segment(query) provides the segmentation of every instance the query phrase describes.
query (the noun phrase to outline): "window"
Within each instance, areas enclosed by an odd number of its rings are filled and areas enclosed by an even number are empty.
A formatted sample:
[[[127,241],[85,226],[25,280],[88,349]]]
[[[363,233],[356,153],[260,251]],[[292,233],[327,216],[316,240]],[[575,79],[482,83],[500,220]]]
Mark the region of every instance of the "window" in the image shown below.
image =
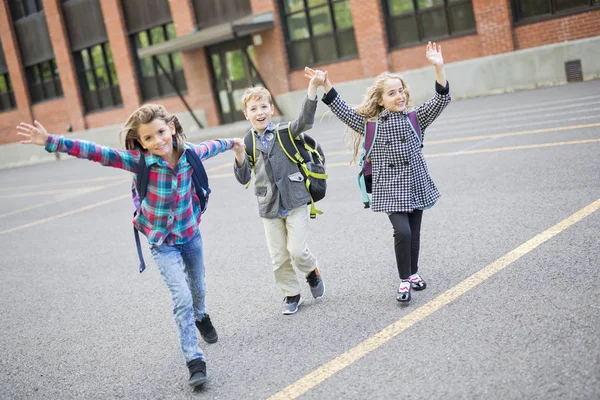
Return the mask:
[[[63,96],[58,70],[55,59],[52,59],[41,63],[26,67],[25,71],[30,97],[33,104],[43,101]]]
[[[445,38],[458,34],[475,33],[476,27],[472,4],[472,0],[384,0],[384,8],[387,12],[387,24],[390,47],[404,46],[429,40]]]
[[[143,99],[146,100],[154,99],[176,94],[176,90],[170,82],[171,79],[176,84],[179,91],[186,91],[187,87],[183,71],[183,66],[180,52],[138,59],[138,77]],[[132,36],[132,41],[134,49],[134,53],[137,53],[137,49],[144,48],[175,38],[176,35],[173,22],[141,31]],[[153,61],[156,60],[163,67],[161,68]]]
[[[29,15],[34,14],[38,12],[43,10],[43,5],[42,0],[9,0],[8,3],[13,21],[16,21]]]
[[[353,23],[348,0],[283,0],[283,11],[286,30],[287,48],[290,65],[292,69],[301,68],[307,65],[320,64],[356,56],[358,52],[354,34]]]
[[[551,16],[555,14],[567,13],[574,10],[577,11],[586,11],[587,8],[600,5],[600,0],[512,0],[513,12],[515,20],[516,21],[542,16]]]
[[[122,101],[115,69],[109,43],[105,42],[79,51],[74,54],[74,58],[77,75],[86,112],[90,112],[102,109],[121,105]]]
[[[6,111],[12,109],[16,107],[16,102],[15,102],[13,90],[8,72],[0,74],[0,111]]]

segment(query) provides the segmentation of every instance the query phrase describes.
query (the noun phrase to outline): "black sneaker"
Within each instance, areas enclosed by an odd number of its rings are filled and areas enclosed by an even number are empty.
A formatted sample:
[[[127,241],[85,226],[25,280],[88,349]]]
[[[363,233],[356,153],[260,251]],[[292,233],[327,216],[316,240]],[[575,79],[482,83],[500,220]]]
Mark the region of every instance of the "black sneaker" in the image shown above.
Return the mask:
[[[204,360],[197,358],[187,363],[188,368],[190,373],[190,377],[188,382],[191,386],[195,388],[204,385],[208,380],[206,373],[206,364]]]
[[[212,323],[208,314],[205,314],[201,321],[195,321],[196,326],[200,332],[201,336],[205,342],[210,343],[214,343],[218,341],[218,336],[216,331]]]
[[[282,313],[285,315],[290,315],[295,313],[298,311],[299,307],[302,303],[302,299],[300,294],[299,294],[295,296],[288,296],[284,298],[282,309]]]
[[[309,285],[311,292],[312,296],[316,299],[323,297],[325,290],[324,283],[320,275],[318,268],[315,268],[310,274],[305,277]]]

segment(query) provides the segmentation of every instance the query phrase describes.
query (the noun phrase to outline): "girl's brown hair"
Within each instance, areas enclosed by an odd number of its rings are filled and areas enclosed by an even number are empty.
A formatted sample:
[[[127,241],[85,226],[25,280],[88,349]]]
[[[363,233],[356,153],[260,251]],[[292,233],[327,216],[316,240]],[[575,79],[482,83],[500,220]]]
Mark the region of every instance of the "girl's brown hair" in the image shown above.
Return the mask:
[[[175,115],[169,113],[162,105],[152,104],[146,104],[139,108],[129,116],[120,135],[122,140],[123,133],[125,136],[124,141],[126,150],[138,150],[143,151],[143,148],[139,141],[139,136],[138,132],[139,128],[142,124],[150,123],[157,118],[163,120],[168,126],[172,123],[175,129],[174,139],[173,143],[176,150],[181,151],[186,141],[186,137],[179,121]]]
[[[410,92],[405,81],[400,74],[385,72],[376,77],[372,85],[367,89],[367,93],[361,104],[353,109],[367,120],[376,118],[384,109],[384,107],[378,103],[382,102],[385,82],[389,79],[397,79],[401,81],[406,97],[406,107],[408,108],[412,107],[410,96]],[[353,163],[356,159],[360,150],[360,145],[363,139],[362,132],[357,132],[347,127],[346,130],[346,135],[351,137],[350,142],[353,149],[353,157],[352,161]]]

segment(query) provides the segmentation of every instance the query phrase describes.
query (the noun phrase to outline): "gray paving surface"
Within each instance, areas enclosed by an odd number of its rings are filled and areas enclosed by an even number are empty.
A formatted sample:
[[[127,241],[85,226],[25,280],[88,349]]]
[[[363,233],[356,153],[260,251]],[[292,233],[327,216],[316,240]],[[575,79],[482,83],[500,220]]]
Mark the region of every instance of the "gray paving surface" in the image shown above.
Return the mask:
[[[220,335],[217,345],[200,344],[208,357],[209,384],[201,392],[190,391],[172,316],[169,294],[153,264],[142,276],[138,273],[131,223],[132,204],[127,197],[58,218],[53,217],[129,193],[128,173],[72,159],[0,172],[0,312],[0,399],[68,399],[157,398],[263,399],[271,396],[411,312],[536,235],[600,198],[600,142],[528,148],[472,154],[464,151],[600,139],[600,125],[550,132],[548,128],[600,123],[600,81],[453,102],[426,134],[427,163],[443,198],[423,216],[421,270],[429,285],[426,291],[414,294],[410,307],[400,307],[395,300],[396,276],[390,226],[386,216],[363,210],[355,181],[356,167],[341,166],[351,155],[337,153],[329,157],[329,193],[319,205],[325,213],[311,224],[311,246],[318,258],[327,287],[326,297],[319,302],[309,298],[296,316],[282,316],[279,311],[282,297],[274,285],[262,228],[252,190],[239,185],[231,175],[232,152],[208,161],[213,195],[201,226],[205,246],[209,311]],[[599,240],[600,214],[599,210],[533,250],[497,274],[303,395],[307,399],[599,399],[600,395],[600,251]],[[344,151],[342,124],[325,117],[312,132],[329,152]],[[538,129],[547,130],[534,134],[436,144],[438,140]]]

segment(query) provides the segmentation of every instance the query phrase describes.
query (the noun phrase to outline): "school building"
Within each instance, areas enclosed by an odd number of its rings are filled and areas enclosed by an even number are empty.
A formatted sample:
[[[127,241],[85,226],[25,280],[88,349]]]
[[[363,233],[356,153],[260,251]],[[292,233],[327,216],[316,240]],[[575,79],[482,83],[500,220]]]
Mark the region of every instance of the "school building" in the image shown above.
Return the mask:
[[[288,94],[305,90],[307,82],[302,69],[307,65],[328,71],[335,85],[364,80],[387,70],[402,72],[427,67],[423,45],[431,40],[442,44],[446,64],[488,58],[495,55],[529,53],[521,51],[591,39],[597,61],[600,44],[600,0],[0,0],[0,144],[17,142],[14,127],[21,121],[39,120],[52,132],[61,133],[84,130],[123,123],[133,110],[147,102],[162,103],[173,113],[185,113],[192,109],[200,127],[211,127],[244,120],[239,99],[245,87],[262,84],[272,92],[280,110]],[[558,66],[568,81],[585,78],[589,66],[575,55]],[[543,72],[543,68],[537,68],[529,75]]]

